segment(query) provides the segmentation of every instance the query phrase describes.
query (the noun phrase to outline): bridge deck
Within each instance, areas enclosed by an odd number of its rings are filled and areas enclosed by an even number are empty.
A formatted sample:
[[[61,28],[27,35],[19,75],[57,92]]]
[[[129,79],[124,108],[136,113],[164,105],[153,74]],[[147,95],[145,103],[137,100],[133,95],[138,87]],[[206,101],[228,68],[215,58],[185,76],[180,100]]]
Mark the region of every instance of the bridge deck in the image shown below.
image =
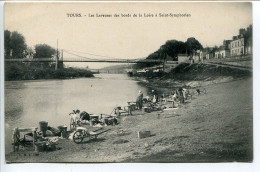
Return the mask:
[[[98,60],[82,59],[62,59],[64,60],[59,60],[59,62],[96,62],[113,63],[163,63],[163,60],[141,60],[133,59],[135,60],[125,59],[115,59],[107,60],[102,59]],[[6,62],[56,62],[56,60],[54,59],[39,58],[37,59],[5,59]],[[179,62],[175,61],[167,61],[168,64],[176,64]]]

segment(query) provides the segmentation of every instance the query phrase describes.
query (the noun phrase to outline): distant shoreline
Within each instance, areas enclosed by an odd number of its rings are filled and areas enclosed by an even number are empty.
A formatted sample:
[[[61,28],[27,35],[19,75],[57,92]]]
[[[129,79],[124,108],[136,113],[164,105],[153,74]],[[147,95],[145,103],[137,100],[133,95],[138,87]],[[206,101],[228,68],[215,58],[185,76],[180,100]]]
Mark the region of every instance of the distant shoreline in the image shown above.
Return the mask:
[[[5,66],[5,81],[15,81],[30,80],[34,80],[55,79],[70,79],[84,77],[82,78],[87,78],[94,77],[93,73],[89,70],[85,69],[73,68],[58,68],[57,70],[52,66],[45,65],[45,66],[41,64],[34,65],[21,63],[6,63]]]

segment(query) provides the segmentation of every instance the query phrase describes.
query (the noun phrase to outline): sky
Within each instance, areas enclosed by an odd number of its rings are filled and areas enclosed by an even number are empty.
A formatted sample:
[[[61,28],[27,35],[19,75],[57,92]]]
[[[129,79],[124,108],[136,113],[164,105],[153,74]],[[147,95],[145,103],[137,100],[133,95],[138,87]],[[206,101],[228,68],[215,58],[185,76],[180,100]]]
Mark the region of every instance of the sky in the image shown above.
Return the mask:
[[[10,2],[5,4],[5,29],[12,31],[17,31],[24,35],[27,45],[33,47],[37,44],[45,43],[56,48],[58,39],[58,49],[64,49],[64,58],[78,58],[65,52],[70,51],[78,52],[76,54],[92,58],[108,58],[106,57],[99,57],[87,54],[86,53],[108,56],[114,58],[129,59],[144,58],[155,51],[168,40],[175,39],[181,41],[185,41],[190,37],[195,37],[204,47],[209,46],[221,45],[223,40],[232,39],[232,36],[237,35],[239,28],[245,28],[252,24],[252,8],[251,3],[245,2],[234,2],[230,3],[220,2],[216,2],[212,3],[208,2],[188,2],[123,2],[119,3],[107,2],[83,2],[73,3],[69,2],[57,3],[49,3],[17,2],[19,3]],[[67,63],[68,66],[79,66],[83,67],[87,65],[91,68],[100,68],[112,64],[104,63]],[[161,14],[187,14],[191,17],[157,17]],[[96,14],[111,14],[113,17],[97,17]],[[82,17],[68,17],[68,14],[81,14]],[[122,17],[121,14],[130,14],[132,17]],[[141,13],[142,17],[133,17],[134,14],[140,15]],[[119,14],[120,17],[114,17],[115,14]],[[154,15],[154,17],[145,17],[145,16]],[[94,17],[88,17],[92,13]]]

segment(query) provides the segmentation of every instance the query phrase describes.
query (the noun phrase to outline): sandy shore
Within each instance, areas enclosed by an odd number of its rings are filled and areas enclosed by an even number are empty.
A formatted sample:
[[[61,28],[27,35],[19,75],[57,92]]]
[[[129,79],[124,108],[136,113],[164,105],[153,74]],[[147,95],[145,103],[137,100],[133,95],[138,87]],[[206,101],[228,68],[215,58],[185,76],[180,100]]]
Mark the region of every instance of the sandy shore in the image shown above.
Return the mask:
[[[6,162],[106,162],[228,162],[239,161],[248,162],[252,161],[253,155],[253,130],[253,105],[252,78],[248,78],[234,81],[206,86],[207,94],[197,95],[183,104],[179,105],[178,109],[174,109],[148,113],[142,113],[136,112],[131,116],[120,116],[120,125],[105,127],[111,129],[110,131],[102,134],[95,140],[88,141],[81,144],[76,144],[71,140],[65,139],[57,141],[59,150],[48,152],[40,152],[38,156],[28,152],[11,153],[6,155]],[[137,133],[139,131],[147,131],[151,131],[152,136],[147,138],[139,139]]]

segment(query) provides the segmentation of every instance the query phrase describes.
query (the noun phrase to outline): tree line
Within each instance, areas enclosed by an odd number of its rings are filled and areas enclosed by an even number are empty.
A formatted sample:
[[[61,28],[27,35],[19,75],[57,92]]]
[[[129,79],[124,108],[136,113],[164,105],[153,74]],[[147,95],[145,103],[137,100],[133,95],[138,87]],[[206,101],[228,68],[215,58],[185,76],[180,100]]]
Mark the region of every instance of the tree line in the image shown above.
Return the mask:
[[[187,39],[186,42],[179,41],[174,39],[175,40],[167,40],[166,43],[160,46],[159,49],[152,53],[148,55],[146,59],[159,59],[164,61],[164,64],[168,57],[169,58],[172,60],[177,61],[178,59],[178,54],[187,54],[187,56],[193,56],[194,53],[198,50],[204,49],[203,48],[203,47],[199,41],[195,38],[193,37],[191,37]],[[150,67],[156,65],[155,63],[141,63],[137,65],[137,68]]]
[[[55,71],[55,64],[51,62],[35,62],[31,63],[17,62],[5,62],[5,80],[26,80],[49,79],[59,79],[81,77],[93,77],[93,73],[90,71],[85,69],[67,68],[63,68],[63,63],[58,63],[59,69]],[[46,44],[36,44],[33,48],[28,46],[27,45],[24,36],[20,33],[16,31],[11,32],[8,30],[4,30],[4,54],[6,59],[15,58],[19,58],[17,59],[24,58],[51,58],[57,54],[57,50],[50,46]]]
[[[54,48],[46,44],[36,44],[34,47],[34,48],[28,46],[26,43],[24,36],[20,33],[16,31],[10,32],[9,30],[5,30],[4,33],[4,54],[5,58],[48,58],[52,58],[57,52]]]

